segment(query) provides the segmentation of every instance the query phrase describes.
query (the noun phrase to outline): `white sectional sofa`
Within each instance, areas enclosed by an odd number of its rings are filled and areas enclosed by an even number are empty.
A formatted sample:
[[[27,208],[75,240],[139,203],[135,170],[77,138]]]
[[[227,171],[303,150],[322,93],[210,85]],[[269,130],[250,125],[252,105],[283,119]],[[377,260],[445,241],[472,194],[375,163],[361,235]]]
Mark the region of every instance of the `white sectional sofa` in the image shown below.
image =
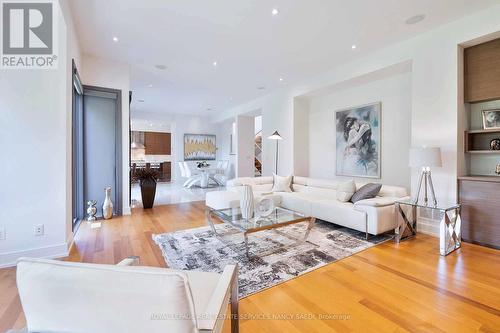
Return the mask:
[[[337,200],[336,190],[340,180],[324,180],[301,177],[293,177],[292,186],[293,192],[272,192],[273,182],[273,177],[265,177],[249,178],[238,178],[228,181],[227,191],[208,192],[206,198],[207,209],[221,209],[239,207],[239,189],[243,185],[251,185],[256,198],[263,196],[272,198],[275,205],[302,213],[309,216],[313,216],[319,219],[364,232],[368,234],[376,235],[395,228],[394,215],[395,200],[408,198],[406,188],[402,187],[383,185],[377,197],[372,199],[367,199],[359,201],[354,204],[350,202],[341,202]],[[357,190],[366,183],[357,183],[356,183]]]

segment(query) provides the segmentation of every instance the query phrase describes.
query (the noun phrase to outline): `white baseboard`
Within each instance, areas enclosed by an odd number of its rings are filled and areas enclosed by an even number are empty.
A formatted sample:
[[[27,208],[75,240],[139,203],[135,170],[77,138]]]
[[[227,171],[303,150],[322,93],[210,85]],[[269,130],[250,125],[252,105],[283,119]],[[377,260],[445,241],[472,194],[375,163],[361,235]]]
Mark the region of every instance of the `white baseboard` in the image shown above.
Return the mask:
[[[65,257],[69,255],[69,249],[67,243],[63,243],[50,246],[37,248],[18,251],[4,253],[0,253],[0,268],[11,267],[16,265],[19,258],[23,257],[44,258],[49,259],[60,258]]]

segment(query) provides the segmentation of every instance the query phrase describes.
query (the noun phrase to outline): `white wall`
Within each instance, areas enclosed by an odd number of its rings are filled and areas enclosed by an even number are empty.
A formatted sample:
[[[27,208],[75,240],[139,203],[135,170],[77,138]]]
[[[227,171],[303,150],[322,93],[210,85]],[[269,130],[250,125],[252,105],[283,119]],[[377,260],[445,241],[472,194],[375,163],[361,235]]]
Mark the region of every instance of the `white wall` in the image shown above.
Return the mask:
[[[254,172],[255,162],[255,152],[254,148],[255,140],[255,116],[238,116],[236,119],[237,154],[236,165],[236,177],[252,177],[256,174]]]
[[[74,60],[78,70],[80,70],[82,66],[82,55],[76,30],[73,19],[73,16],[67,1],[59,1],[65,23],[66,31],[66,50],[67,48],[65,71],[66,69],[66,110],[72,110],[72,98],[73,84],[72,71],[73,69],[72,60]],[[71,244],[73,239],[72,220],[72,162],[71,158],[66,158],[66,170],[65,174],[66,182],[66,238],[67,244]],[[66,156],[72,156],[72,112],[66,112]]]
[[[229,119],[226,121],[224,121],[217,124],[216,134],[217,136],[217,160],[229,160],[229,169],[226,176],[230,179],[234,178],[236,173],[236,159],[237,155],[230,155],[230,151],[231,143],[230,141],[231,135],[235,136],[236,132],[233,128],[234,119]]]
[[[399,75],[359,86],[354,88],[341,90],[328,95],[312,98],[309,103],[309,176],[316,178],[335,178],[336,154],[335,111],[360,105],[378,102],[382,102],[381,121],[381,180],[375,180],[385,184],[398,185],[410,189],[410,169],[408,165],[408,156],[411,138],[410,132],[411,106],[411,73],[404,73]],[[370,179],[358,179],[364,181],[369,181]]]
[[[47,257],[58,257],[67,255],[72,236],[71,229],[71,129],[71,83],[71,58],[75,57],[79,62],[79,49],[76,43],[70,42],[73,31],[67,8],[56,8],[56,20],[58,20],[58,68],[54,70],[0,70],[0,141],[3,145],[0,172],[2,176],[2,187],[0,191],[0,228],[6,229],[6,240],[0,240],[0,267],[14,265],[20,256]],[[34,226],[44,224],[44,236],[34,236]]]
[[[306,177],[310,175],[310,161],[309,163],[310,156],[309,152],[310,140],[310,132],[312,132],[309,125],[310,111],[310,100],[307,98],[294,98],[293,131],[293,145],[294,175]]]
[[[280,147],[280,173],[294,173],[293,123],[294,109],[294,99],[307,93],[401,63],[411,61],[413,66],[411,106],[412,146],[438,146],[442,148],[444,163],[442,168],[433,169],[433,179],[439,201],[457,201],[457,153],[458,145],[457,112],[460,99],[458,74],[459,60],[459,45],[480,37],[500,31],[500,4],[452,22],[408,40],[395,44],[372,53],[368,56],[353,61],[327,71],[320,75],[287,87],[255,100],[228,110],[214,117],[213,122],[225,119],[257,109],[262,109],[264,136],[277,128],[285,139]],[[264,139],[264,174],[268,174],[273,165],[269,142]],[[412,170],[411,176],[412,192],[415,193],[419,170]]]
[[[128,187],[130,175],[129,146],[129,102],[130,80],[130,69],[128,64],[117,62],[85,54],[83,58],[83,69],[80,73],[83,85],[87,85],[107,88],[121,90],[122,118],[122,186],[122,211],[124,215],[131,213],[129,202],[129,192]]]

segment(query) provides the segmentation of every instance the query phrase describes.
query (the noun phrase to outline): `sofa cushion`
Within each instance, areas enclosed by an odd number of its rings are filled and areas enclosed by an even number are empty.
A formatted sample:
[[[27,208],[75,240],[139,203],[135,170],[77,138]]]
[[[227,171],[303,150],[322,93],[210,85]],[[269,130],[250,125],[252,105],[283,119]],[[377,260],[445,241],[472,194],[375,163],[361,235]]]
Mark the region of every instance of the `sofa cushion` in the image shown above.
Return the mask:
[[[397,186],[383,185],[378,195],[378,196],[385,197],[395,197],[400,198],[408,196],[408,191],[403,187]]]
[[[281,207],[295,211],[308,216],[312,216],[312,202],[315,200],[311,196],[305,193],[298,193],[294,192],[290,193],[282,192],[284,193],[280,193],[281,199]]]
[[[308,179],[310,179],[306,177],[294,176],[293,179],[293,185],[307,185]]]
[[[317,179],[309,178],[308,179],[307,185],[311,187],[322,188],[334,190],[336,190],[338,185],[339,181],[335,180]]]
[[[355,192],[352,196],[351,201],[352,203],[356,203],[358,201],[366,199],[375,198],[380,191],[382,184],[381,184],[370,183],[363,186]]]
[[[350,180],[350,181],[339,183],[337,189],[337,199],[341,202],[349,202],[352,196],[356,191],[356,185],[354,181],[355,180]]]
[[[291,175],[284,177],[274,174],[273,177],[273,184],[272,191],[275,192],[292,192],[291,185],[293,176]]]

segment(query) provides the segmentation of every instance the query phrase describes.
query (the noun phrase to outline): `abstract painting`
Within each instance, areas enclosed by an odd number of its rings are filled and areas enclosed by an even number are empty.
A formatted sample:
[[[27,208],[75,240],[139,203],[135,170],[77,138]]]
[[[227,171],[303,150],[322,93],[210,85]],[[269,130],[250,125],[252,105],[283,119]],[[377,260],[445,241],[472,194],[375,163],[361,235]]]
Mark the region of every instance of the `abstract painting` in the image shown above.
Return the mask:
[[[381,173],[380,168],[381,128],[381,102],[340,110],[335,112],[336,128],[336,175],[345,176],[379,178]]]
[[[200,134],[184,134],[184,161],[203,160],[216,160],[216,135]]]

